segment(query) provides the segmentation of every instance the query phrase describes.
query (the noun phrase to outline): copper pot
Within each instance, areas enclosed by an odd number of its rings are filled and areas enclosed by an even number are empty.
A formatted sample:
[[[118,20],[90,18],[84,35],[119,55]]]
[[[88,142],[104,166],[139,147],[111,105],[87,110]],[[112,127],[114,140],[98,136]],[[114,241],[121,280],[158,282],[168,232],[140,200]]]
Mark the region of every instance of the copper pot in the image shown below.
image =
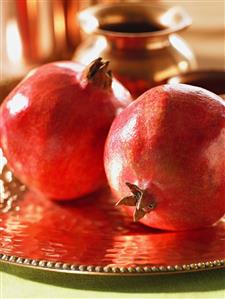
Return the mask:
[[[91,1],[53,0],[8,0],[6,1],[0,1],[0,18],[1,22],[0,31],[1,40],[0,55],[1,62],[0,65],[0,100],[4,98],[8,93],[30,69],[39,65],[50,61],[71,58],[75,48],[79,41],[79,31],[78,24],[76,20],[76,14],[81,7],[84,8],[84,4]]]
[[[188,72],[184,74],[182,74],[172,77],[168,79],[168,83],[171,84],[181,83],[186,84],[197,86],[204,88],[217,94],[224,97],[225,95],[225,70],[205,69],[204,70],[200,70]]]
[[[114,74],[131,92],[134,96],[138,96],[144,91],[164,81],[169,77],[196,68],[196,62],[193,54],[186,42],[176,33],[186,28],[191,24],[191,19],[181,7],[174,7],[169,9],[155,5],[140,3],[121,3],[115,4],[97,5],[82,11],[79,15],[79,20],[83,35],[83,42],[77,49],[74,55],[73,60],[86,64],[100,56],[110,61],[111,68]]]

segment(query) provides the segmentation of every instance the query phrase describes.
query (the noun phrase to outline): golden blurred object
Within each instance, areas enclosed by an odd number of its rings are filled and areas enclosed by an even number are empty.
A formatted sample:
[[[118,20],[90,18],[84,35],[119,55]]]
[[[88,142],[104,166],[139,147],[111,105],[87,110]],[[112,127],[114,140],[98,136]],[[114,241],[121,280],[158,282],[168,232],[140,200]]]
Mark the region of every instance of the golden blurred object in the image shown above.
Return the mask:
[[[16,78],[18,79],[3,80],[5,81],[0,82],[0,105],[1,103],[4,99],[15,86],[19,84],[20,80],[20,78]]]
[[[224,70],[212,69],[206,69],[202,70],[198,70],[189,72],[172,77],[168,79],[168,83],[171,84],[181,83],[186,84],[197,86],[204,88],[223,97],[224,97],[225,93],[225,72]]]
[[[196,69],[196,62],[193,54],[191,50],[184,40],[176,33],[188,27],[191,23],[191,19],[181,7],[164,8],[159,5],[155,5],[135,2],[135,3],[101,4],[82,11],[78,16],[83,35],[83,42],[77,49],[74,55],[73,60],[86,64],[100,56],[110,61],[110,65],[114,75],[129,89],[135,97],[147,89],[165,81],[168,77],[191,70]]]
[[[80,40],[79,25],[76,19],[77,12],[82,8],[81,1],[63,0],[8,0],[6,1],[0,1],[0,17],[1,21],[0,32],[1,39],[0,56],[1,61],[0,68],[0,99],[6,96],[10,90],[19,80],[25,76],[30,69],[44,63],[56,60],[67,59],[71,58],[75,48]]]

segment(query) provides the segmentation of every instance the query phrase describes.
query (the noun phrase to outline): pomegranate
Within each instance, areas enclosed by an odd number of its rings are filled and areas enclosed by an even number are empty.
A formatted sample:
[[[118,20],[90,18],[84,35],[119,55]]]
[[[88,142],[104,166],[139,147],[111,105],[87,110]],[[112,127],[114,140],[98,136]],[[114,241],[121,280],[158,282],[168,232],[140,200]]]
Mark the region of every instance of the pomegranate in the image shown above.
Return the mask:
[[[69,62],[59,62],[47,64],[36,69],[11,92],[2,104],[0,112],[0,125],[1,145],[10,167],[18,178],[32,189],[38,191],[51,198],[58,199],[65,199],[76,198],[97,190],[100,186],[106,182],[103,163],[103,154],[105,140],[114,117],[126,106],[131,102],[130,94],[119,82],[112,78],[111,73],[108,69],[108,63],[99,58],[86,68],[80,64]]]
[[[114,120],[107,139],[105,149],[105,168],[109,183],[119,205],[123,205],[128,214],[133,214],[134,221],[139,221],[148,226],[168,230],[184,230],[210,226],[216,223],[225,213],[225,104],[220,97],[202,88],[181,84],[175,85],[165,85],[154,88],[146,92],[130,105]]]

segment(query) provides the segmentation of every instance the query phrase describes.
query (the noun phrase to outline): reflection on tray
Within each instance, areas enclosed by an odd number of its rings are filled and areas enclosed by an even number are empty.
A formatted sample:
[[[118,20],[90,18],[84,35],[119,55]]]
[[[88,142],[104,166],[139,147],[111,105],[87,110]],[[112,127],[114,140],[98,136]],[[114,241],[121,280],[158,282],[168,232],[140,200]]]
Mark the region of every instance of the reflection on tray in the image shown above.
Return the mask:
[[[221,222],[215,227],[200,230],[181,232],[166,232],[148,228],[140,224],[135,223],[114,206],[109,190],[107,189],[72,202],[54,202],[30,191],[24,193],[25,189],[12,175],[5,164],[0,178],[3,189],[0,204],[0,228],[1,232],[0,239],[0,253],[12,256],[19,256],[25,258],[82,265],[121,267],[184,265],[215,260],[221,260],[225,258],[224,248],[225,244],[225,222]],[[2,157],[3,165],[7,161]]]

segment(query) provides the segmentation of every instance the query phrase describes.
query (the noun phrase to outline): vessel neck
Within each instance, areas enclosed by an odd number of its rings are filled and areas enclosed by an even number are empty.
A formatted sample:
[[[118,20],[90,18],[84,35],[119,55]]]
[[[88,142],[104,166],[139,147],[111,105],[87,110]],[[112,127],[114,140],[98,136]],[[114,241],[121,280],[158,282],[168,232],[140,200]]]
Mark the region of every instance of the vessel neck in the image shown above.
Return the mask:
[[[149,50],[160,49],[168,46],[169,44],[169,40],[168,35],[155,38],[149,37],[141,37],[137,35],[132,37],[118,35],[118,36],[114,35],[110,35],[104,34],[103,36],[105,37],[107,41],[113,49],[122,50],[130,50],[128,49],[137,50]]]

